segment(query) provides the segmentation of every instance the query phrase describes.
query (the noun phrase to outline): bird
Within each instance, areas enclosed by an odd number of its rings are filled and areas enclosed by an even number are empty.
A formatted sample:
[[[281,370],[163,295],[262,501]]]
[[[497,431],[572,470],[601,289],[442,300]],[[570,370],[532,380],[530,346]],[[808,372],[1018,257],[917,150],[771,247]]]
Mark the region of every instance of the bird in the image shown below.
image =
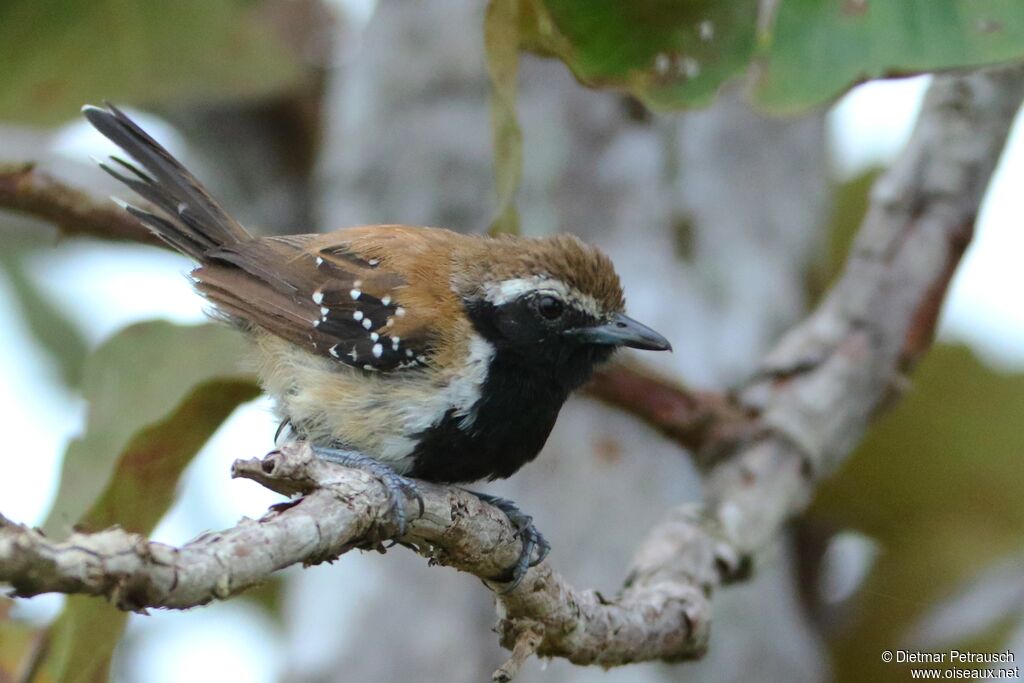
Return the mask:
[[[210,303],[210,315],[244,331],[250,339],[259,381],[294,439],[307,442],[319,458],[367,471],[384,482],[400,539],[406,531],[404,496],[424,504],[416,480],[455,485],[509,477],[539,454],[564,403],[618,347],[671,351],[668,339],[626,315],[623,288],[609,257],[569,233],[536,238],[466,234],[440,228],[403,225],[366,225],[313,234],[257,237],[240,225],[180,162],[113,103],[101,107],[86,105],[82,111],[89,123],[135,162],[114,156],[99,165],[150,205],[118,204],[166,243],[197,263],[190,276],[195,289]],[[508,515],[523,546],[518,561],[497,579],[514,590],[528,569],[544,559],[551,547],[529,517],[510,500],[473,492]]]

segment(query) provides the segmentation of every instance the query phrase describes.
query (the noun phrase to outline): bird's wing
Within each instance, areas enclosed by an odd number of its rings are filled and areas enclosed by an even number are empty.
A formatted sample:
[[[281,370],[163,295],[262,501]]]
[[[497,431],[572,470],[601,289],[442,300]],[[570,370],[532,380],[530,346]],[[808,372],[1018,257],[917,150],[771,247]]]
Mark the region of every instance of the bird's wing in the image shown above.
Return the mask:
[[[202,266],[192,273],[198,290],[224,314],[250,322],[309,351],[361,369],[386,372],[428,366],[435,348],[427,317],[414,315],[408,306],[418,297],[409,288],[410,282],[423,268],[412,267],[413,275],[399,275],[388,256],[389,228],[355,228],[325,235],[303,235],[261,238],[233,244],[205,253]],[[403,250],[415,258],[417,251],[414,246]],[[436,274],[427,272],[424,279],[431,280]],[[418,254],[427,262],[429,253]],[[445,291],[436,293],[444,299]]]

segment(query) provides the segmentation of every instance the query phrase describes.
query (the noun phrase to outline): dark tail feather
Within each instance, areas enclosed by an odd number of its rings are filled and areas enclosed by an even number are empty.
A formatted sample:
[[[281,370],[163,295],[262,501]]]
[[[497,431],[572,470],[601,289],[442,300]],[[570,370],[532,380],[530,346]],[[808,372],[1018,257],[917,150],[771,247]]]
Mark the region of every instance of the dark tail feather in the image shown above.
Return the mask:
[[[108,102],[105,109],[87,105],[82,110],[88,121],[102,134],[121,148],[142,166],[145,172],[127,161],[117,158],[112,158],[122,169],[116,170],[103,162],[101,168],[161,210],[162,216],[126,204],[126,209],[172,247],[198,260],[210,250],[250,239],[249,233],[219,206],[190,172],[126,115]],[[131,175],[124,175],[118,170],[126,170]]]

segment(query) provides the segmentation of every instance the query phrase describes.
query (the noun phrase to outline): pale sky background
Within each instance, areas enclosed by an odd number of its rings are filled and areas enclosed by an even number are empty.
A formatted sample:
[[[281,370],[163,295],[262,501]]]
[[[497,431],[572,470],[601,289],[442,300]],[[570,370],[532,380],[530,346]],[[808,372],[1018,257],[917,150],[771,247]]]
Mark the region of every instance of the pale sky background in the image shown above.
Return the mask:
[[[1024,234],[1019,225],[1024,208],[1024,142],[1019,119],[980,216],[978,234],[952,286],[941,324],[941,338],[967,342],[996,368],[1024,369],[1024,307],[1020,303],[1024,274],[1018,263],[1024,250]],[[0,347],[0,417],[6,452],[20,458],[18,479],[0,479],[0,509],[9,519],[30,524],[41,523],[53,500],[63,447],[83,427],[85,405],[62,390],[47,359],[33,349],[31,338],[12,305],[6,282],[0,281],[0,324],[5,342]],[[74,292],[74,297],[55,297],[95,345],[129,323],[161,317],[183,323],[203,322],[203,304],[184,277],[190,266],[183,257],[139,246],[69,242],[59,247],[56,262],[49,256],[46,280],[38,283],[48,293]],[[275,634],[274,625],[253,607],[233,601],[184,613],[158,612],[152,617],[131,617],[132,634],[143,637],[145,652],[136,661],[150,662],[150,670],[123,672],[128,680],[144,679],[153,683],[211,680],[277,681],[289,644]],[[207,529],[231,526],[242,516],[259,516],[277,497],[251,482],[231,480],[226,476],[233,458],[269,451],[275,427],[266,402],[261,399],[237,411],[191,465],[182,484],[180,498],[153,538],[178,545]],[[829,116],[829,141],[838,177],[848,177],[893,158],[907,137],[927,83],[927,77],[861,85],[839,102]],[[54,141],[57,151],[78,158],[104,155],[111,150],[88,127],[76,122]],[[46,596],[19,603],[18,613],[41,622],[60,608],[60,597]],[[145,118],[147,128],[159,124]]]

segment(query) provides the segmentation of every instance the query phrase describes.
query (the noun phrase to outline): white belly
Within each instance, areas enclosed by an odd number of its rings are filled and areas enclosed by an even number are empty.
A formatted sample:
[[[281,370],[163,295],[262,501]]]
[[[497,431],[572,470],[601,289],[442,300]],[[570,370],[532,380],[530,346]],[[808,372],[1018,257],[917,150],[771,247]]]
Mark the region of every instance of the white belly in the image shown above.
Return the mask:
[[[362,371],[307,352],[270,334],[262,333],[257,336],[258,371],[265,391],[274,399],[279,417],[288,419],[314,443],[343,445],[386,463],[402,474],[412,467],[411,457],[420,434],[437,425],[450,412],[463,419],[462,426],[470,427],[494,351],[489,343],[475,335],[470,339],[468,362],[448,374],[429,368],[399,370],[389,373]]]

